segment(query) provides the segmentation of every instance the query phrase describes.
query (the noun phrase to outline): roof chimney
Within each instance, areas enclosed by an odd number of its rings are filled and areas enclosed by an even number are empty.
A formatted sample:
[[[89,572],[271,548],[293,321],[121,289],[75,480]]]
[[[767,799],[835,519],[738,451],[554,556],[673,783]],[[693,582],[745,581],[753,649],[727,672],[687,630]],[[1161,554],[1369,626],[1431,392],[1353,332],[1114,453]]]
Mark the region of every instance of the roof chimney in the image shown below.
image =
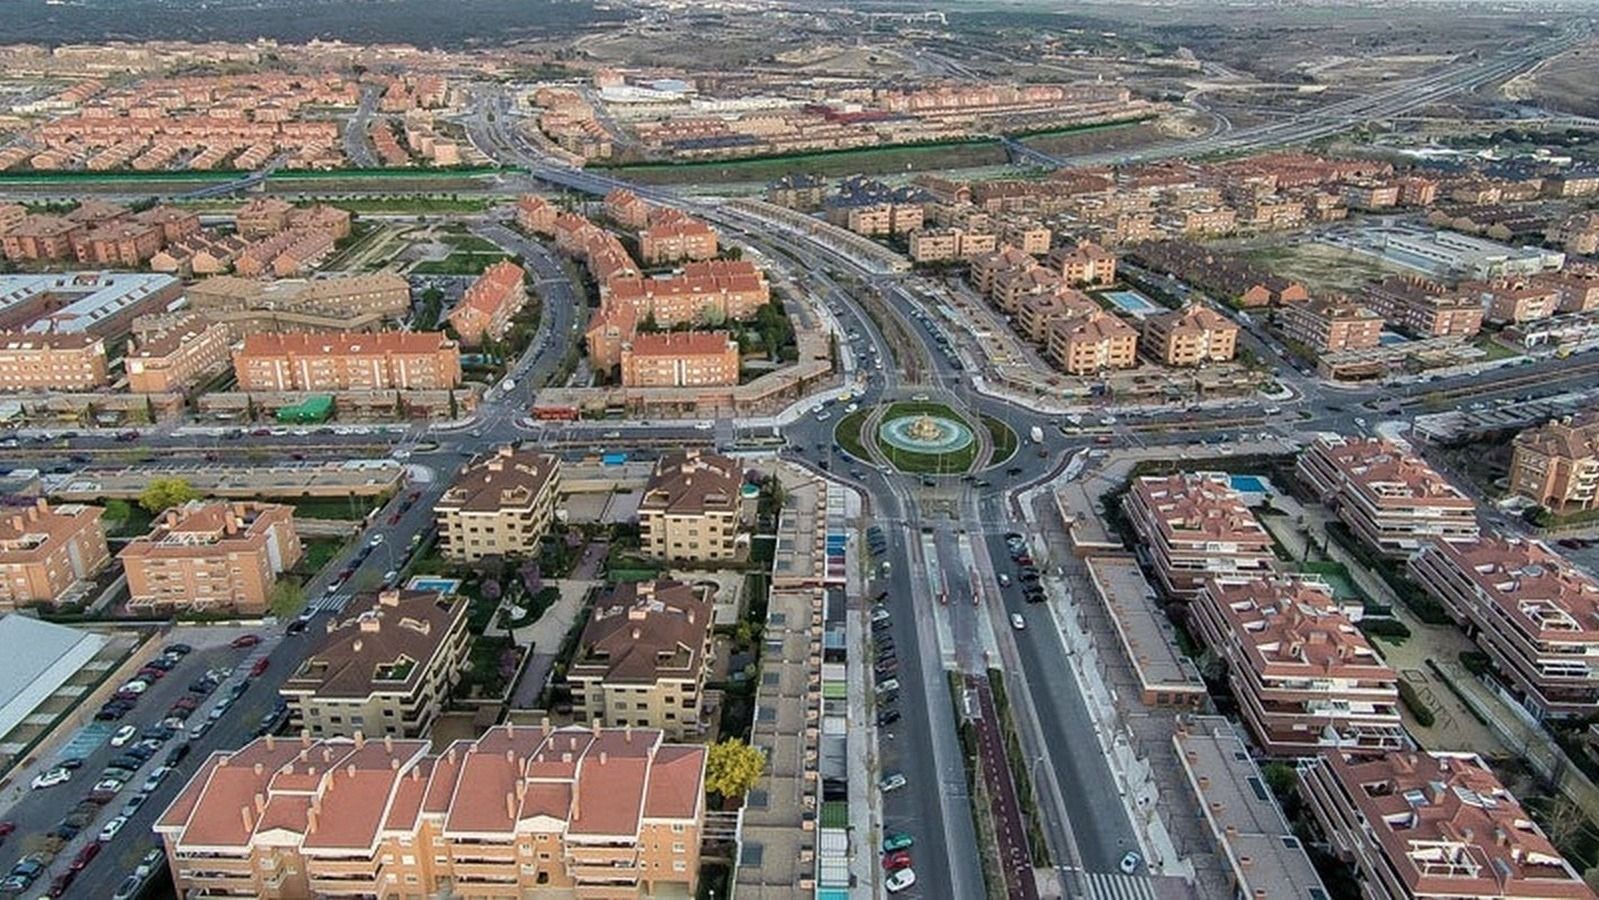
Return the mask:
[[[264,742],[267,749],[272,751],[275,747],[275,736],[270,732],[264,736]]]
[[[517,807],[515,794],[511,792],[507,792],[505,796],[505,805],[507,818],[514,822],[517,817]]]
[[[252,770],[255,775],[259,776],[264,773],[264,765],[259,761],[253,764]]]
[[[319,810],[315,808],[307,810],[307,834],[315,834],[318,828]]]
[[[246,832],[253,832],[254,828],[254,820],[249,806],[245,805],[240,807],[241,816],[244,828]]]
[[[353,734],[353,739],[354,747],[357,749],[364,747],[365,741],[363,731],[358,729]]]
[[[606,750],[601,750],[599,756],[599,765],[605,765],[608,761],[608,754]]]
[[[257,814],[263,812],[266,804],[265,798],[263,794],[258,792],[253,795],[253,802],[255,810]]]
[[[393,753],[393,739],[391,734],[385,734],[383,741],[383,745],[386,752]]]

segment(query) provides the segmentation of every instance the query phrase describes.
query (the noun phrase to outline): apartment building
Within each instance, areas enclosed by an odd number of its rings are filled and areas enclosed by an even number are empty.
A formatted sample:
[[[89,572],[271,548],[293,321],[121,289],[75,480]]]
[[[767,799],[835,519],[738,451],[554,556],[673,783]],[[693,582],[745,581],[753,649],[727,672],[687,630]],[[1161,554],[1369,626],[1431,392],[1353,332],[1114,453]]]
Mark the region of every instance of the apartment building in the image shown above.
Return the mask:
[[[1359,876],[1363,896],[1377,900],[1572,900],[1595,896],[1530,815],[1475,754],[1410,752],[1376,756],[1338,751],[1305,762],[1299,769],[1300,790],[1319,828],[1337,858],[1353,866]]]
[[[710,260],[684,264],[680,274],[674,276],[641,278],[636,275],[620,275],[604,282],[602,311],[627,304],[640,318],[651,317],[662,327],[711,319],[743,320],[754,316],[759,307],[770,301],[770,288],[764,274],[752,262],[743,260]]]
[[[718,233],[705,222],[679,214],[650,224],[639,233],[640,259],[645,266],[668,264],[684,260],[705,260],[715,258],[719,252]]]
[[[1238,326],[1224,316],[1198,304],[1191,304],[1181,309],[1148,317],[1144,322],[1143,343],[1146,354],[1168,366],[1189,367],[1231,361],[1235,355]]]
[[[6,258],[14,262],[50,262],[76,258],[75,241],[89,229],[83,223],[66,218],[50,215],[28,215],[0,236],[0,242]]]
[[[1188,610],[1188,623],[1211,651],[1227,661],[1228,681],[1243,720],[1267,756],[1286,757],[1311,755],[1323,749],[1347,748],[1379,753],[1409,746],[1400,719],[1396,672],[1385,664],[1324,586],[1291,577],[1232,579],[1209,577]]]
[[[1049,252],[1053,236],[1050,228],[1038,222],[1022,219],[1009,218],[1000,223],[998,234],[1001,245],[1013,246],[1025,253],[1034,256],[1043,256]]]
[[[295,209],[294,205],[280,198],[263,196],[252,199],[234,213],[236,232],[241,236],[248,239],[264,237],[281,231],[288,227],[289,216]]]
[[[605,215],[620,226],[632,230],[642,229],[647,225],[650,208],[648,203],[630,190],[618,188],[605,195],[603,202],[603,210]]]
[[[560,458],[531,450],[503,446],[485,458],[465,467],[436,503],[435,512],[441,554],[456,561],[473,562],[488,556],[511,557],[537,556],[541,540],[554,520],[556,499],[560,491]]]
[[[554,205],[542,197],[535,195],[522,195],[515,204],[515,215],[518,226],[528,233],[539,235],[550,236],[554,234],[555,222],[559,212]]]
[[[1059,248],[1051,252],[1044,264],[1059,273],[1069,286],[1103,286],[1113,284],[1116,279],[1117,257],[1093,242],[1081,242],[1074,246]]]
[[[1226,473],[1201,472],[1137,478],[1122,500],[1123,508],[1164,591],[1174,596],[1191,597],[1200,592],[1207,578],[1264,578],[1276,569],[1271,538],[1231,485]]]
[[[1399,204],[1401,191],[1399,184],[1383,181],[1357,181],[1348,183],[1344,187],[1343,196],[1345,204],[1352,210],[1373,211],[1391,208]]]
[[[1295,473],[1325,504],[1335,511],[1356,537],[1381,555],[1399,558],[1410,557],[1433,539],[1455,542],[1475,542],[1479,534],[1474,501],[1432,469],[1425,461],[1394,443],[1380,438],[1320,436],[1299,456]]]
[[[78,264],[89,266],[104,266],[139,267],[161,250],[165,243],[163,230],[160,225],[129,219],[121,219],[96,226],[75,237],[72,245]]]
[[[1015,322],[1017,330],[1035,344],[1047,344],[1050,328],[1054,322],[1075,317],[1089,317],[1102,313],[1101,307],[1087,296],[1071,288],[1061,288],[1058,292],[1025,296],[1015,309]]]
[[[739,383],[739,345],[726,330],[706,332],[674,332],[640,333],[622,345],[619,360],[622,385],[626,387],[662,388],[734,386]]]
[[[124,568],[130,590],[130,611],[233,611],[242,614],[260,614],[268,609],[276,579],[299,562],[302,547],[293,525],[292,506],[249,502],[191,502],[158,516],[150,532],[128,543],[118,556]]]
[[[1485,313],[1483,306],[1476,298],[1451,291],[1440,284],[1409,276],[1390,276],[1365,288],[1362,303],[1391,324],[1425,337],[1471,337],[1480,332]]]
[[[957,227],[932,229],[920,228],[910,232],[908,243],[909,256],[916,263],[947,262],[967,260],[995,250],[998,244],[997,236],[992,233],[969,231]]]
[[[235,339],[256,331],[300,331],[343,332],[381,329],[387,321],[401,319],[410,309],[410,285],[404,277],[389,272],[313,279],[284,279],[268,281],[221,275],[201,280],[187,290],[190,307],[208,318],[227,323]]]
[[[0,236],[23,222],[28,215],[27,208],[21,204],[15,203],[0,203]]]
[[[1539,279],[1535,281],[1502,281],[1471,287],[1481,301],[1486,301],[1486,320],[1496,324],[1519,324],[1546,319],[1558,313],[1563,296],[1559,286],[1551,280]]]
[[[526,304],[528,296],[525,284],[526,271],[509,260],[503,260],[488,267],[465,292],[447,318],[464,347],[478,347],[487,339],[498,340],[504,337],[512,319]]]
[[[325,633],[316,639],[316,646],[278,691],[287,703],[295,730],[307,732],[314,738],[367,736],[426,737],[433,721],[469,663],[468,602],[464,596],[433,591],[387,589],[349,607],[327,623]]]
[[[444,390],[458,388],[462,379],[459,346],[440,332],[382,332],[374,334],[320,334],[303,333],[249,334],[232,356],[239,390],[254,392],[386,390]]]
[[[814,210],[822,206],[828,191],[828,181],[820,176],[803,173],[791,173],[783,176],[767,185],[765,191],[766,201],[776,205],[803,211]]]
[[[999,278],[1007,273],[1020,272],[1038,266],[1037,260],[1017,247],[1007,244],[992,252],[975,257],[971,260],[968,270],[968,277],[976,291],[991,298],[995,285]]]
[[[882,202],[849,207],[842,223],[850,231],[867,236],[882,236],[910,234],[923,228],[925,224],[925,212],[922,204]]]
[[[1061,277],[1052,270],[1041,265],[1033,264],[1026,267],[1002,270],[993,276],[989,298],[994,304],[1007,313],[1015,314],[1026,298],[1057,294],[1060,290],[1069,290]]]
[[[616,584],[606,596],[597,601],[579,640],[579,652],[568,668],[567,677],[572,686],[573,716],[580,721],[596,721],[603,725],[659,729],[672,739],[692,738],[704,731],[700,716],[704,680],[712,658],[711,606],[698,587],[671,580]]]
[[[1318,298],[1304,303],[1285,306],[1278,315],[1282,335],[1316,353],[1338,353],[1347,351],[1372,349],[1380,345],[1384,322],[1381,316],[1345,298]]]
[[[1599,416],[1558,419],[1521,432],[1515,437],[1508,478],[1511,491],[1534,501],[1558,513],[1592,509],[1599,500]]]
[[[134,340],[124,356],[124,367],[128,380],[128,389],[135,393],[156,393],[183,392],[204,378],[225,368],[230,360],[231,339],[227,326],[192,313],[181,313],[171,317],[159,317],[153,327],[139,327],[142,321],[136,323]]]
[[[258,738],[237,750],[216,752],[199,762],[192,777],[153,824],[166,850],[176,896],[225,895],[281,900],[310,897],[425,896],[519,897],[563,894],[578,897],[692,896],[696,890],[703,821],[706,747],[666,743],[658,730],[505,725],[493,727],[475,741],[459,740],[433,755],[426,740],[309,739]]]
[[[667,454],[657,462],[638,507],[638,517],[641,549],[649,556],[662,560],[698,563],[735,559],[744,543],[740,538],[743,471],[737,459],[695,450]]]
[[[0,611],[9,612],[23,606],[60,603],[74,587],[91,580],[108,565],[110,557],[102,521],[103,510],[97,507],[75,504],[51,505],[41,498],[29,506],[0,508]]]
[[[98,390],[110,384],[104,341],[99,337],[84,333],[41,333],[0,331],[0,392],[77,392]]]
[[[1046,338],[1046,352],[1052,362],[1069,375],[1093,375],[1107,370],[1130,368],[1137,365],[1138,332],[1115,315],[1099,310],[1080,315],[1054,319],[1049,323]]]
[[[1409,563],[1409,574],[1471,634],[1524,705],[1540,717],[1588,716],[1599,709],[1599,582],[1541,543],[1525,539],[1488,536],[1470,544],[1430,541]]]

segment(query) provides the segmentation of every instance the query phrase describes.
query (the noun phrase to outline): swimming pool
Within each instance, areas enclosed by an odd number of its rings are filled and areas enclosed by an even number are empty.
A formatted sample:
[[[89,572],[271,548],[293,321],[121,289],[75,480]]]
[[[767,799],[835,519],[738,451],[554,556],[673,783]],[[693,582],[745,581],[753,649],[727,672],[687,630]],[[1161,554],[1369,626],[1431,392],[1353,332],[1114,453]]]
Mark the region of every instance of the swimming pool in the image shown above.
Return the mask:
[[[1259,477],[1251,475],[1233,475],[1229,477],[1232,489],[1241,493],[1265,493],[1267,489],[1265,482]]]
[[[461,584],[461,579],[417,576],[411,579],[408,585],[408,589],[426,591],[435,591],[445,594],[456,594]]]
[[[1141,318],[1160,311],[1162,308],[1137,291],[1127,290],[1105,292],[1103,296],[1118,307],[1137,318]]]
[[[1379,342],[1381,346],[1394,346],[1410,342],[1407,338],[1397,333],[1389,331],[1382,331],[1379,335]]]

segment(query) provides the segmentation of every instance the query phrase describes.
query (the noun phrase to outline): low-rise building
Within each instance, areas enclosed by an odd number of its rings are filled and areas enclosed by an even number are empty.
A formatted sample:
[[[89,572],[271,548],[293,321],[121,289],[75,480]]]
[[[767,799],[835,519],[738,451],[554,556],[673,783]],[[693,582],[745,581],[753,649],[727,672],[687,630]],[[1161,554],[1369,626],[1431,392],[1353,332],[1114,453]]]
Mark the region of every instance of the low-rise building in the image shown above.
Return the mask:
[[[560,490],[560,458],[530,450],[506,446],[464,468],[434,506],[441,554],[451,559],[470,563],[489,556],[508,557],[537,556],[541,540],[554,520],[556,498]]]
[[[1136,478],[1123,500],[1123,509],[1141,543],[1162,588],[1174,596],[1194,596],[1208,578],[1251,578],[1268,576],[1276,567],[1271,538],[1231,485],[1226,473],[1202,472]]]
[[[1265,900],[1287,900],[1303,898],[1314,900],[1330,896],[1298,837],[1266,785],[1262,771],[1227,719],[1217,716],[1201,716],[1180,724],[1173,737],[1177,758],[1220,857],[1226,865],[1232,897]]]
[[[595,607],[579,639],[580,651],[566,670],[572,688],[573,716],[582,721],[594,721],[614,727],[656,728],[675,739],[697,736],[703,729],[701,718],[703,685],[711,657],[711,607],[696,586],[665,580],[617,584]]]
[[[108,266],[139,267],[161,250],[165,243],[162,226],[129,219],[122,219],[97,226],[76,237],[73,248],[77,261],[86,266]]]
[[[457,594],[432,591],[387,589],[331,618],[313,650],[279,689],[297,729],[315,738],[367,736],[424,737],[469,663],[468,600]]]
[[[185,391],[204,377],[225,368],[230,360],[230,335],[226,326],[191,313],[183,313],[162,321],[155,328],[135,328],[135,339],[123,357],[129,390],[136,393],[161,393]]]
[[[715,258],[719,251],[717,231],[703,221],[679,214],[648,225],[639,234],[639,252],[642,263],[647,266],[668,264],[684,260],[705,260]]]
[[[1380,343],[1384,322],[1381,316],[1347,299],[1318,298],[1304,303],[1285,306],[1279,314],[1279,322],[1284,336],[1315,353],[1335,353],[1376,348]]]
[[[155,522],[149,533],[131,541],[118,555],[126,574],[130,593],[129,608],[135,611],[234,611],[245,615],[266,612],[278,577],[298,563],[302,550],[293,525],[292,506],[246,502],[192,502],[166,511]]]
[[[603,202],[603,211],[606,216],[622,227],[633,230],[642,229],[647,225],[650,208],[648,203],[630,190],[618,188],[605,195]]]
[[[1599,709],[1599,582],[1538,541],[1490,536],[1466,545],[1433,540],[1409,561],[1409,572],[1478,642],[1513,691],[1540,717],[1588,716]]]
[[[458,345],[440,332],[383,332],[374,334],[258,333],[247,335],[232,359],[240,391],[444,390],[459,387],[462,377]]]
[[[104,340],[87,333],[38,333],[0,332],[0,392],[77,392],[97,390],[110,384]]]
[[[75,587],[94,578],[109,562],[109,553],[103,525],[101,508],[79,504],[64,504],[53,507],[42,498],[30,506],[0,509],[0,610],[8,612],[22,606],[59,603]]]
[[[1084,241],[1072,247],[1059,248],[1052,252],[1046,260],[1045,265],[1059,273],[1068,285],[1078,286],[1087,285],[1100,286],[1113,284],[1116,280],[1117,260],[1116,256],[1095,243]]]
[[[163,843],[177,896],[216,894],[280,900],[318,896],[401,893],[512,897],[560,892],[579,897],[641,897],[695,894],[705,813],[705,746],[667,744],[658,730],[504,725],[493,727],[475,741],[457,740],[433,755],[426,740],[381,739],[284,740],[269,736],[198,761],[194,774],[153,824]]]
[[[919,228],[910,233],[908,241],[909,255],[914,262],[923,263],[969,260],[982,254],[993,252],[998,246],[997,236],[991,233],[973,232],[956,227],[935,229]]]
[[[1191,628],[1213,653],[1227,662],[1228,683],[1250,732],[1268,756],[1304,756],[1335,747],[1385,753],[1409,746],[1400,718],[1396,673],[1380,659],[1346,612],[1323,586],[1291,577],[1231,579],[1209,577],[1187,612]]]
[[[1573,900],[1595,896],[1580,876],[1482,760],[1473,754],[1408,752],[1379,755],[1334,752],[1306,762],[1299,769],[1300,789],[1322,834],[1338,859],[1351,864],[1359,875],[1363,896],[1379,900]]]
[[[1095,556],[1084,561],[1090,580],[1116,631],[1122,653],[1139,681],[1139,700],[1145,707],[1199,710],[1209,705],[1208,691],[1197,666],[1178,646],[1169,618],[1159,606],[1156,596],[1133,556]]]
[[[1475,336],[1481,329],[1485,314],[1482,303],[1477,299],[1421,278],[1402,276],[1390,276],[1377,283],[1367,285],[1363,295],[1363,304],[1391,324],[1425,337],[1452,336],[1466,338]]]
[[[740,546],[742,469],[737,459],[695,450],[664,455],[656,465],[637,509],[641,550],[653,558],[672,561],[709,562],[736,559]]]
[[[1559,513],[1591,509],[1599,502],[1599,415],[1575,418],[1569,417],[1522,431],[1515,437],[1508,478],[1510,490]]]
[[[544,198],[536,195],[522,195],[515,204],[515,213],[517,224],[526,232],[538,235],[553,236],[555,228],[555,222],[559,212],[555,205]]]
[[[737,385],[739,381],[739,345],[726,330],[706,332],[659,332],[638,334],[621,346],[620,359],[621,382],[624,387],[704,387]]]
[[[1137,365],[1138,331],[1114,315],[1101,310],[1084,314],[1055,319],[1050,322],[1046,338],[1046,352],[1050,359],[1066,373],[1076,375],[1092,375],[1106,370],[1130,368]]]
[[[234,213],[236,231],[243,237],[250,239],[272,235],[287,228],[290,214],[295,210],[294,205],[277,197],[262,196],[251,199]]]
[[[1235,355],[1238,326],[1225,317],[1201,305],[1192,304],[1181,309],[1148,317],[1144,322],[1143,347],[1151,357],[1169,366],[1192,366],[1231,361]]]
[[[448,321],[455,331],[464,347],[478,347],[485,339],[498,340],[504,337],[514,316],[522,309],[528,298],[525,282],[526,271],[509,260],[503,260],[488,267],[466,291],[448,316]]]
[[[83,223],[66,218],[49,215],[28,215],[0,236],[0,242],[6,258],[14,262],[44,262],[75,259],[75,241],[89,230]]]
[[[1297,475],[1325,504],[1334,510],[1357,539],[1384,556],[1403,558],[1411,556],[1432,540],[1474,543],[1479,534],[1475,502],[1450,483],[1420,457],[1383,438],[1321,436],[1301,454],[1296,465]]]

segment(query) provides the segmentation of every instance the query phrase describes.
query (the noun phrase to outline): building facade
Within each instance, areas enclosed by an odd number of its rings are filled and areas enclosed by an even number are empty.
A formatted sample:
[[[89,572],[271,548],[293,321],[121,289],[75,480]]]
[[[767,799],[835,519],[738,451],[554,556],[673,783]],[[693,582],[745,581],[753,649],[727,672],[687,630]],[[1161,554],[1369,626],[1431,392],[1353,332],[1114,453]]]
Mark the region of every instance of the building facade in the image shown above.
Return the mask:
[[[582,721],[596,721],[612,727],[654,728],[677,740],[697,736],[704,730],[701,718],[703,683],[712,658],[711,607],[698,587],[665,580],[618,584],[596,604],[579,640],[579,652],[568,667],[567,677],[572,686],[573,716]]]
[[[128,580],[131,611],[235,611],[245,615],[267,611],[277,578],[300,560],[302,549],[293,525],[292,506],[247,502],[193,502],[168,510],[157,519],[149,533],[133,540],[118,554]]]
[[[526,304],[528,296],[525,284],[525,270],[509,260],[503,260],[487,268],[479,278],[470,286],[448,316],[448,320],[465,347],[477,347],[486,339],[498,340],[504,337],[512,319]]]
[[[1285,306],[1278,315],[1283,336],[1316,353],[1337,353],[1354,350],[1366,350],[1379,346],[1384,323],[1382,317],[1365,308],[1347,300],[1315,299],[1304,303]]]
[[[9,612],[23,606],[58,603],[77,585],[91,580],[108,565],[110,558],[100,508],[78,504],[64,504],[53,507],[42,498],[33,505],[0,509],[0,611]]]
[[[735,559],[744,543],[740,540],[742,468],[734,458],[693,450],[665,455],[658,461],[638,508],[641,549],[652,558],[700,563]]]
[[[1396,558],[1410,557],[1433,539],[1468,543],[1476,541],[1479,533],[1475,502],[1446,480],[1419,457],[1383,438],[1318,437],[1301,455],[1295,467],[1299,477],[1327,505],[1335,511],[1354,536],[1381,555]]]
[[[1536,502],[1557,513],[1565,513],[1593,508],[1599,499],[1599,417],[1589,416],[1556,420],[1523,431],[1515,437],[1508,479],[1511,491]]]
[[[435,755],[424,740],[282,740],[269,736],[206,759],[153,825],[164,845],[177,896],[226,895],[282,900],[307,897],[418,896],[524,897],[544,894],[604,898],[695,894],[704,817],[705,747],[668,743],[654,730],[501,725],[473,741],[456,741]]]
[[[458,345],[440,332],[384,332],[373,334],[256,333],[248,335],[232,356],[239,390],[255,392],[385,390],[444,390],[459,387],[462,377]]]
[[[288,704],[292,723],[315,738],[367,736],[424,737],[469,663],[469,636],[466,625],[469,602],[463,596],[432,591],[386,589],[328,620],[325,632],[312,652],[278,690]]]
[[[488,556],[511,557],[538,556],[541,541],[554,519],[556,502],[560,489],[560,460],[555,456],[507,446],[464,468],[435,505],[440,553],[455,561],[472,562]]]
[[[1231,361],[1235,355],[1238,326],[1223,316],[1205,307],[1195,304],[1179,310],[1148,317],[1144,322],[1143,343],[1146,353],[1168,366],[1188,367]]]
[[[184,313],[152,330],[140,331],[124,358],[129,390],[136,393],[161,393],[185,391],[205,376],[222,370],[229,363],[231,342],[228,327],[193,314]]]
[[[1273,573],[1276,564],[1270,537],[1231,485],[1226,473],[1179,473],[1166,477],[1147,476],[1136,479],[1122,501],[1124,511],[1144,548],[1161,587],[1171,595],[1190,598],[1201,590],[1207,578],[1259,578]]]
[[[39,392],[52,391],[71,392],[94,391],[110,384],[104,340],[86,333],[65,334],[0,332],[0,392]]]
[[[622,345],[619,361],[622,385],[626,387],[707,387],[736,385],[739,381],[739,345],[726,330],[706,332],[675,332],[641,333]]]

